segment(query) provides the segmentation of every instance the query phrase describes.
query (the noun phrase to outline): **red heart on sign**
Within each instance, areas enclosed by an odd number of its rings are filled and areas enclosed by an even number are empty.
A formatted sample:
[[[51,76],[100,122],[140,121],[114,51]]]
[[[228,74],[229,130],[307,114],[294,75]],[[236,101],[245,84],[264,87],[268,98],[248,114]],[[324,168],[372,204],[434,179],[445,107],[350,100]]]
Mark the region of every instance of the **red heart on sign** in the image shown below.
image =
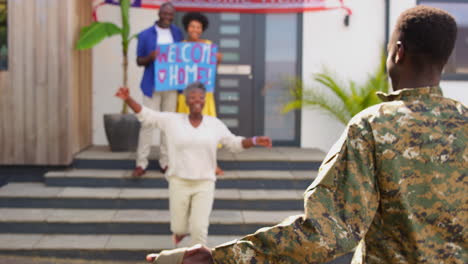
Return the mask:
[[[160,83],[164,83],[164,82],[166,78],[166,70],[164,69],[160,70],[159,69],[158,75],[158,79]]]

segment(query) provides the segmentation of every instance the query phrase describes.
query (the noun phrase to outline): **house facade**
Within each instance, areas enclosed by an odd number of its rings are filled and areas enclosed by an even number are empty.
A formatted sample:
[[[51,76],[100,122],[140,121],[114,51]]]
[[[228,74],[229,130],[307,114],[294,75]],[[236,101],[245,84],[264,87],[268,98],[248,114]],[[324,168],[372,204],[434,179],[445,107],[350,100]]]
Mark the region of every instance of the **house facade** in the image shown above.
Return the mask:
[[[206,13],[211,21],[204,37],[218,44],[224,58],[218,68],[216,98],[218,115],[234,133],[246,136],[265,134],[272,137],[276,146],[297,146],[305,148],[316,148],[327,151],[343,131],[344,125],[320,111],[306,108],[286,114],[282,113],[283,106],[290,98],[286,82],[292,78],[300,78],[310,89],[320,89],[311,76],[327,69],[345,82],[352,80],[357,83],[363,83],[368,76],[377,70],[382,52],[397,18],[401,12],[418,4],[433,5],[447,10],[456,16],[460,31],[456,49],[447,68],[441,85],[445,94],[466,104],[468,100],[468,1],[454,0],[406,0],[402,1],[380,0],[348,0],[343,2],[352,13],[343,8],[299,13],[238,13],[226,12]],[[73,0],[56,1],[58,10],[45,8],[43,13],[56,12],[56,18],[67,22],[68,30],[59,28],[47,17],[44,25],[40,14],[36,14],[34,22],[27,20],[30,32],[38,28],[50,37],[58,37],[59,44],[55,47],[46,46],[46,40],[39,38],[18,48],[14,43],[27,36],[18,34],[17,26],[26,23],[10,16],[9,20],[9,73],[0,72],[0,90],[8,96],[2,96],[2,117],[9,122],[20,119],[23,126],[16,125],[7,129],[2,123],[2,153],[17,153],[13,156],[6,154],[0,157],[0,164],[53,164],[47,159],[37,158],[45,147],[41,145],[53,142],[55,138],[65,137],[63,147],[57,147],[57,155],[63,152],[66,157],[59,164],[70,162],[73,154],[89,145],[107,145],[103,124],[103,114],[119,112],[122,102],[113,96],[122,83],[121,50],[118,36],[105,40],[88,53],[73,51],[73,44],[80,26],[90,21],[92,5]],[[30,126],[31,112],[45,119],[51,117],[40,109],[43,101],[48,103],[47,114],[66,109],[66,114],[62,113],[67,127],[52,135],[38,125]],[[157,9],[132,8],[130,12],[131,34],[137,33],[150,26],[157,20]],[[141,103],[142,97],[139,84],[144,70],[136,65],[136,40],[129,47],[129,85],[132,93]],[[111,5],[102,5],[95,11],[99,20],[120,23],[120,15],[118,7]],[[14,112],[5,103],[17,102],[22,97],[35,91],[38,99],[24,99]],[[10,14],[27,5],[25,0],[9,1],[8,10]],[[14,157],[23,156],[14,150],[23,139],[23,153],[33,158],[17,162]],[[57,84],[56,77],[61,88],[44,94],[44,85],[51,81]],[[16,132],[24,134],[16,140],[15,148],[8,141],[8,135],[16,136]],[[12,91],[5,82],[16,84],[21,83],[22,92]],[[56,53],[64,58],[57,61],[66,68],[59,67],[50,57]],[[174,22],[181,27],[182,12],[178,12]],[[35,64],[31,65],[25,62],[30,55],[35,55]],[[29,131],[35,128],[40,135],[26,134],[20,130]],[[51,29],[62,30],[63,35],[53,36]],[[44,59],[52,66],[40,68]],[[65,8],[69,15],[65,18],[60,8]],[[155,132],[153,142],[158,145],[159,139]],[[43,2],[34,0],[36,7],[40,7]],[[51,110],[49,103],[60,105]],[[37,51],[37,44],[46,54]],[[65,70],[69,77],[60,73]],[[38,12],[37,8],[32,11],[20,12]]]
[[[282,114],[282,107],[290,99],[287,87],[287,80],[293,77],[300,77],[307,87],[316,87],[311,74],[322,72],[327,69],[346,82],[350,80],[361,83],[378,68],[381,53],[386,47],[386,42],[397,17],[404,10],[419,4],[430,4],[451,10],[459,10],[461,5],[466,10],[468,1],[387,1],[363,0],[361,1],[345,1],[346,5],[352,12],[346,25],[345,20],[348,12],[343,9],[298,13],[241,14],[237,13],[206,13],[210,20],[210,25],[204,36],[218,44],[224,55],[223,61],[218,69],[216,98],[219,117],[228,125],[233,132],[246,136],[264,134],[272,137],[276,145],[285,145],[318,148],[326,152],[342,132],[344,126],[320,111],[308,109]],[[102,125],[102,113],[118,111],[120,102],[116,99],[103,100],[99,99],[109,97],[120,83],[121,70],[118,66],[120,60],[118,38],[101,44],[93,50],[93,97],[97,99],[93,104],[93,144],[107,144]],[[457,54],[457,60],[464,61],[459,73],[441,83],[445,94],[466,103],[468,99],[467,58],[467,41],[460,44],[464,51]],[[136,33],[152,25],[157,18],[157,10],[136,8],[131,11],[132,32]],[[139,84],[142,74],[142,68],[136,66],[135,41],[130,48],[130,85],[132,92],[141,102],[141,94]],[[119,22],[118,8],[107,5],[99,8],[98,13],[99,20]],[[462,27],[466,25],[466,19],[461,14],[457,18]],[[174,22],[181,27],[180,19],[183,12],[179,12]],[[158,136],[154,135],[154,143],[158,144]],[[467,38],[466,33],[459,38]],[[116,66],[111,69],[109,63]]]

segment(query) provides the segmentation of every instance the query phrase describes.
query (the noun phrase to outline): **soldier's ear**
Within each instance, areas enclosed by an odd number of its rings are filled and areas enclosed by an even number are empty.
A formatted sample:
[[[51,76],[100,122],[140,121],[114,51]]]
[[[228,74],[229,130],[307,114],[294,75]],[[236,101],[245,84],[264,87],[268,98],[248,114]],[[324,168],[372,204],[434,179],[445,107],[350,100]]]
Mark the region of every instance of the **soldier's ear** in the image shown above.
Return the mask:
[[[397,41],[395,48],[395,59],[394,63],[397,64],[401,64],[403,61],[405,57],[405,49],[401,41]]]

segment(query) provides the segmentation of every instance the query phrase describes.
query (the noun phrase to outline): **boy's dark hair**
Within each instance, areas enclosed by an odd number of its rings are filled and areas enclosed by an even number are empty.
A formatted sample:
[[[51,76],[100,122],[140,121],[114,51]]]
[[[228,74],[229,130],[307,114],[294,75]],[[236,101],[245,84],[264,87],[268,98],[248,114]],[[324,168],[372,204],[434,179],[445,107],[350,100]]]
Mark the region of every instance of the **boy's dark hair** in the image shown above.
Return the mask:
[[[427,62],[442,65],[446,64],[455,44],[457,33],[457,25],[454,18],[448,13],[440,9],[420,5],[404,12],[400,15],[395,28],[400,35],[400,40],[410,55],[418,57]]]
[[[205,94],[206,90],[206,88],[204,84],[199,81],[195,81],[187,86],[184,91],[184,95],[187,97],[189,93],[193,90],[198,89],[202,90]]]
[[[190,22],[194,20],[200,22],[202,25],[202,30],[204,31],[208,28],[209,22],[207,17],[203,14],[199,12],[190,12],[188,13],[187,13],[183,16],[182,21],[185,30],[186,32],[190,23]]]

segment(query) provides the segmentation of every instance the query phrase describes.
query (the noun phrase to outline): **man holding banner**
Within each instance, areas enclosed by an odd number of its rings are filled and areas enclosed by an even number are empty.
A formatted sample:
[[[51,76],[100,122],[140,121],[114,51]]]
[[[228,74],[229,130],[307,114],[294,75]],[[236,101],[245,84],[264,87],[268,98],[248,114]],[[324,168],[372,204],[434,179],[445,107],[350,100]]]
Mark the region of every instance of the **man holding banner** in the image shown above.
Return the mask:
[[[159,18],[155,25],[148,28],[143,31],[138,35],[137,58],[137,65],[145,67],[141,85],[141,89],[144,95],[143,104],[147,107],[156,111],[172,112],[176,112],[177,96],[177,91],[173,90],[163,91],[159,91],[155,90],[155,61],[158,55],[157,46],[165,44],[169,44],[182,41],[183,37],[181,30],[172,24],[175,14],[175,7],[169,2],[161,5],[159,11]],[[142,125],[140,132],[137,153],[136,168],[132,174],[133,178],[141,177],[145,172],[148,165],[148,158],[150,151],[152,140],[153,127]],[[161,132],[159,164],[163,173],[167,168],[168,163],[167,158],[167,148],[165,142],[165,134]]]

